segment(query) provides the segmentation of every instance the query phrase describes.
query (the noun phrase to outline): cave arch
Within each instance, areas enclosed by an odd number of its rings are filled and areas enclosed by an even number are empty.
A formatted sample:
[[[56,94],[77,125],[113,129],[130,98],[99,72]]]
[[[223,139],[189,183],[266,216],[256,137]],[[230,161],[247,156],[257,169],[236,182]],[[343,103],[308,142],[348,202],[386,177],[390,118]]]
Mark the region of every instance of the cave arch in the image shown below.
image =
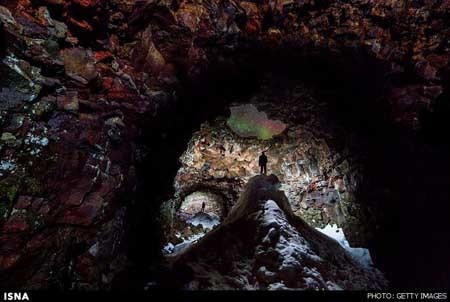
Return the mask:
[[[66,130],[70,135],[67,140],[55,140],[49,154],[61,156],[61,161],[41,163],[35,172],[49,164],[57,173],[51,173],[49,193],[51,203],[57,199],[52,196],[60,190],[58,172],[65,176],[67,162],[75,162],[69,171],[74,183],[86,189],[85,178],[74,166],[89,158],[105,173],[117,175],[120,186],[112,186],[102,210],[96,213],[99,220],[93,227],[95,231],[117,220],[122,221],[117,208],[127,208],[124,247],[141,283],[149,265],[159,261],[159,252],[153,243],[160,241],[159,221],[155,216],[161,203],[173,194],[172,181],[179,166],[177,160],[190,137],[202,122],[223,114],[232,99],[251,97],[264,82],[269,73],[275,90],[282,90],[288,82],[299,81],[317,86],[330,114],[327,118],[330,125],[342,125],[345,133],[336,145],[353,144],[351,155],[360,154],[355,163],[359,170],[348,182],[355,185],[356,197],[363,202],[373,240],[368,242],[396,284],[408,287],[449,285],[448,273],[443,271],[439,262],[448,255],[448,237],[433,229],[448,229],[447,211],[449,206],[449,171],[438,167],[448,165],[448,147],[439,146],[448,136],[443,128],[448,98],[448,29],[445,25],[449,10],[443,2],[417,1],[407,6],[389,1],[378,1],[374,3],[311,1],[272,7],[246,1],[178,3],[129,2],[89,1],[49,8],[52,17],[68,24],[67,41],[58,40],[54,46],[62,50],[73,47],[92,48],[99,77],[89,85],[77,83],[54,56],[46,56],[45,51],[27,42],[56,37],[44,19],[39,17],[38,8],[50,1],[21,1],[18,5],[7,2],[1,8],[2,18],[12,22],[5,25],[7,51],[27,64],[41,68],[46,76],[43,83],[54,88],[44,89],[35,101],[57,102],[61,108],[60,86],[77,91],[79,99],[72,99],[68,107],[79,107],[79,114],[65,113],[63,108],[55,109],[55,113],[29,119],[30,125],[45,124],[60,137]],[[47,251],[63,254],[73,245],[66,237],[45,249],[32,262],[46,275],[53,264],[69,268],[59,257],[38,263]],[[86,143],[109,142],[110,133],[104,133],[103,118],[118,127],[123,127],[121,143],[98,156],[98,147],[85,149]],[[79,233],[84,244],[69,257],[75,261],[99,235],[90,229],[80,228]],[[416,270],[428,276],[437,271],[439,276],[420,280],[401,280]],[[33,284],[35,279],[10,277],[9,272],[1,273],[0,280]],[[27,259],[13,261],[12,276],[19,274]],[[139,62],[132,57],[141,51],[148,60],[143,73]],[[5,253],[13,260],[25,255],[20,248]],[[108,263],[93,264],[96,272],[109,271]],[[414,233],[420,234],[427,244],[416,246]],[[73,208],[58,202],[65,217]],[[309,120],[309,114],[295,116],[300,124]],[[48,225],[58,233],[65,229],[52,222]],[[428,128],[423,132],[415,133],[424,121]],[[15,112],[6,112],[5,127]],[[22,237],[34,238],[31,228]],[[18,237],[14,234],[7,240],[14,243]],[[89,35],[83,29],[91,26],[93,30]],[[113,232],[109,237],[122,236],[120,232]],[[431,35],[434,43],[424,43]],[[103,187],[90,193],[103,193]],[[439,107],[432,103],[439,96]],[[435,109],[441,112],[436,115],[429,112]],[[55,65],[55,70],[48,70],[48,65]],[[430,251],[429,246],[442,247]],[[5,191],[13,187],[6,183]],[[82,159],[71,161],[80,154]],[[121,182],[126,174],[128,182]],[[151,243],[141,241],[147,237]],[[81,129],[80,124],[91,130]],[[118,256],[111,251],[111,258]],[[99,279],[94,286],[101,286]],[[38,279],[39,285],[46,282]]]
[[[272,73],[273,78],[282,78],[287,83],[303,81],[309,85],[319,87],[319,97],[324,100],[329,108],[330,123],[335,122],[343,126],[344,135],[342,141],[336,141],[337,146],[351,142],[356,154],[360,154],[357,165],[360,177],[348,181],[358,183],[354,189],[356,199],[363,200],[368,207],[362,207],[357,211],[363,211],[368,225],[374,228],[362,231],[372,233],[365,242],[359,242],[358,246],[368,246],[376,264],[387,272],[388,277],[397,284],[402,284],[404,280],[391,267],[399,260],[395,253],[389,253],[386,247],[401,250],[398,243],[400,224],[396,218],[403,203],[399,195],[386,193],[386,188],[392,191],[401,190],[399,182],[395,180],[396,174],[391,174],[388,178],[381,176],[389,172],[392,165],[407,161],[401,155],[404,150],[403,140],[399,141],[399,137],[411,137],[408,130],[399,126],[391,120],[389,107],[383,95],[389,86],[391,79],[384,76],[388,69],[385,62],[381,61],[362,50],[339,54],[323,51],[303,56],[294,50],[280,48],[275,51],[247,49],[235,59],[242,64],[242,69],[236,69],[236,63],[213,62],[205,74],[194,81],[187,81],[185,89],[179,100],[183,103],[179,109],[181,115],[191,117],[187,123],[190,127],[183,144],[178,147],[178,157],[182,153],[191,134],[199,127],[199,123],[212,120],[217,116],[226,115],[226,109],[230,101],[246,99],[256,91],[264,81],[262,74]],[[350,234],[347,239],[353,242],[358,242],[358,238],[351,235],[351,231],[345,230],[346,234]],[[278,89],[286,84],[275,80],[274,88]],[[179,130],[172,129],[173,138],[179,136]],[[298,116],[298,122],[303,122],[308,117]],[[256,62],[272,62],[267,66],[262,66]],[[166,179],[173,179],[176,169],[174,165],[171,176]],[[171,182],[168,182],[165,190],[171,191]],[[379,152],[388,156],[380,159]],[[173,116],[173,112],[168,111],[168,116]],[[251,58],[245,54],[253,54]],[[356,209],[348,208],[348,212]],[[409,267],[405,262],[404,267]]]

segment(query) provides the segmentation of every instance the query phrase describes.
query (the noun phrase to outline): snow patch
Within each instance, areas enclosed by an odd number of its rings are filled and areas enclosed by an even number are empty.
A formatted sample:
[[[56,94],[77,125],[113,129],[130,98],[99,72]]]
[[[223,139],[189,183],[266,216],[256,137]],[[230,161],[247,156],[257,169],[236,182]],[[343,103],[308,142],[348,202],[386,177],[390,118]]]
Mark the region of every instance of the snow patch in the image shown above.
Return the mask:
[[[202,225],[204,231],[193,235],[187,238],[183,238],[183,242],[175,245],[169,242],[163,248],[163,254],[168,254],[180,252],[184,250],[191,245],[195,243],[204,236],[211,230],[216,226],[220,224],[220,221],[218,217],[209,215],[205,213],[198,213],[188,220],[186,222],[195,226]],[[182,235],[176,234],[179,239]]]
[[[200,233],[189,237],[185,239],[180,243],[176,245],[173,245],[173,244],[169,242],[166,246],[163,247],[163,254],[168,255],[166,254],[178,253],[184,250],[196,242],[206,234],[204,233]]]
[[[47,146],[49,142],[48,138],[44,137],[40,137],[30,133],[27,134],[27,139],[25,139],[25,143],[28,144],[32,144],[45,147],[46,146]]]
[[[0,170],[5,171],[13,171],[16,167],[16,166],[12,160],[1,160],[0,165]]]
[[[332,238],[335,240],[350,253],[351,256],[361,264],[366,267],[373,267],[373,262],[369,250],[364,248],[356,248],[350,247],[349,242],[347,241],[343,230],[333,223],[333,225],[327,224],[323,229],[317,228],[316,229],[327,236]]]
[[[293,283],[303,282],[303,285],[307,288],[312,289],[325,288],[325,281],[315,267],[307,267],[303,263],[318,262],[323,262],[323,259],[314,253],[311,249],[309,244],[299,233],[296,228],[289,223],[285,214],[274,200],[267,200],[264,206],[263,219],[262,224],[264,228],[270,228],[266,236],[263,241],[270,241],[274,244],[274,248],[278,255],[279,265],[277,269],[284,276],[281,281]],[[274,285],[270,282],[272,284],[268,289],[276,289],[281,288],[282,284]],[[303,275],[303,281],[298,278]],[[300,275],[299,268],[303,268]]]
[[[318,256],[314,255],[310,249],[308,242],[304,238],[299,235],[297,231],[292,225],[288,223],[287,219],[283,211],[278,206],[276,202],[272,200],[268,200],[264,207],[264,217],[263,226],[274,227],[280,231],[280,236],[277,247],[280,253],[285,259],[285,265],[289,262],[296,262],[294,255],[303,254],[307,254],[315,258],[320,261],[321,260]]]
[[[99,249],[99,245],[97,241],[95,244],[90,247],[88,251],[92,256],[96,257],[98,253]]]
[[[220,224],[220,221],[218,217],[214,215],[209,215],[206,213],[199,212],[191,218],[186,221],[186,222],[195,226],[201,225],[205,229],[212,229],[216,226]]]

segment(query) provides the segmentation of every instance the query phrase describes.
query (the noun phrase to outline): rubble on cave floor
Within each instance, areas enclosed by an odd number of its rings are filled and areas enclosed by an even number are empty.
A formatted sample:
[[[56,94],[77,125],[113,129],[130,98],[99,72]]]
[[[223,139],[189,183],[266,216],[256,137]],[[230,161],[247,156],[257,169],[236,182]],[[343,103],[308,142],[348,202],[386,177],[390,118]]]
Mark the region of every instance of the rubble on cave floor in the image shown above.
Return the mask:
[[[162,251],[165,255],[181,252],[196,242],[210,231],[220,224],[220,219],[216,214],[204,212],[199,212],[191,214],[184,212],[178,212],[174,218],[175,225],[171,231],[172,235],[167,240],[168,242],[163,246]]]

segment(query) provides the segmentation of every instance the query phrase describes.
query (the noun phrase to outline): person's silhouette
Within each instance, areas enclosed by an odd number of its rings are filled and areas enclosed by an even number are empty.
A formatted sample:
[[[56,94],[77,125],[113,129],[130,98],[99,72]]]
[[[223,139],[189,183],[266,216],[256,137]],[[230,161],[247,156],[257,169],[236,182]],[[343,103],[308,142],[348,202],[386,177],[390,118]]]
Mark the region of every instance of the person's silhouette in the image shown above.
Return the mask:
[[[202,204],[202,207],[201,212],[204,213],[206,204],[204,201]]]
[[[263,151],[259,158],[260,173],[266,175],[267,173],[267,164],[268,160],[266,154],[265,156],[265,152]]]

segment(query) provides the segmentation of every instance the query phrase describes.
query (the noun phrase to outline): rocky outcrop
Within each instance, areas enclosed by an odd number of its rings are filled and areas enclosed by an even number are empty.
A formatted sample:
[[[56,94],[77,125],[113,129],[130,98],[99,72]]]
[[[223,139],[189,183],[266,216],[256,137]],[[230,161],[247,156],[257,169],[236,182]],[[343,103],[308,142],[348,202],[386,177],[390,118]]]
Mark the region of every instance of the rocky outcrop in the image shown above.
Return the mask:
[[[133,136],[133,126],[124,124],[138,111],[114,103],[112,98],[105,99],[102,77],[102,62],[109,57],[106,51],[95,51],[82,47],[63,22],[53,19],[49,10],[44,6],[35,9],[29,1],[9,1],[6,6],[0,6],[0,13],[5,49],[2,55],[0,66],[0,99],[2,115],[0,194],[1,225],[0,246],[0,280],[4,286],[33,288],[52,287],[73,288],[84,287],[91,288],[109,284],[116,272],[123,269],[125,261],[118,248],[123,236],[123,220],[125,203],[122,196],[134,185],[132,157],[133,147],[129,138]]]
[[[363,289],[381,290],[388,285],[380,272],[375,269],[362,267],[352,259],[350,255],[339,246],[337,242],[319,233],[310,227],[292,212],[288,201],[283,192],[278,190],[279,184],[275,175],[269,176],[256,176],[250,180],[235,207],[222,224],[186,251],[176,256],[170,256],[169,261],[173,261],[172,268],[179,284],[186,289],[262,289],[277,290],[286,289],[333,290],[344,289],[348,290]]]

